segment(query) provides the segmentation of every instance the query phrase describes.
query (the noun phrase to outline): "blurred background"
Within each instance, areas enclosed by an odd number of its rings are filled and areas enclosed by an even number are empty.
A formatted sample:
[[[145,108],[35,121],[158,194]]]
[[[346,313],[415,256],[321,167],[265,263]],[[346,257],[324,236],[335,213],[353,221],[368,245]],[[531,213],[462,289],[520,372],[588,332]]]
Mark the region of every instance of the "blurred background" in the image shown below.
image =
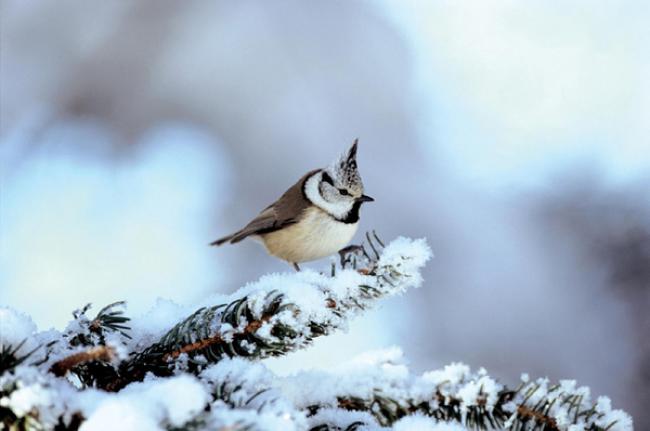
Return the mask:
[[[360,140],[359,161],[367,192],[377,200],[363,209],[361,230],[375,228],[386,241],[398,235],[427,238],[437,257],[427,266],[424,287],[392,300],[352,323],[349,332],[317,341],[312,349],[268,363],[279,372],[333,364],[364,350],[401,345],[415,370],[433,369],[455,360],[483,367],[506,383],[514,383],[521,372],[553,378],[574,378],[633,414],[638,430],[650,428],[650,325],[650,3],[641,1],[495,1],[277,1],[39,1],[4,0],[0,2],[0,303],[30,313],[41,329],[65,326],[73,307],[127,299],[131,316],[145,313],[160,296],[188,306],[211,292],[229,292],[265,273],[292,270],[252,241],[216,249],[207,243],[240,227],[310,169],[327,165],[358,136]],[[326,259],[307,266],[317,269],[330,265]]]

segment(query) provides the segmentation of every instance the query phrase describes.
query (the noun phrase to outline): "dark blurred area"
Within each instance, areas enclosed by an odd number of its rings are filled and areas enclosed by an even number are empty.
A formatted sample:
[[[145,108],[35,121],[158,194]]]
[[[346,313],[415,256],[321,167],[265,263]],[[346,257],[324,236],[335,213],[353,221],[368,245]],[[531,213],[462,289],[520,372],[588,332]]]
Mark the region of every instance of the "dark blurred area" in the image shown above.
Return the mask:
[[[508,382],[520,374],[576,379],[633,414],[637,430],[650,428],[645,408],[650,402],[650,184],[645,113],[650,112],[650,91],[635,81],[650,61],[638,59],[639,46],[624,44],[639,32],[639,12],[632,2],[624,13],[617,8],[615,23],[572,3],[569,18],[540,4],[468,11],[452,5],[422,7],[394,2],[182,2],[144,0],[137,2],[36,2],[2,1],[0,65],[0,219],[0,302],[29,312],[41,326],[64,324],[71,309],[83,303],[125,299],[140,313],[158,296],[188,302],[216,289],[227,293],[265,273],[290,270],[252,241],[218,249],[206,247],[210,241],[241,226],[311,168],[327,165],[355,138],[360,138],[359,164],[367,190],[377,201],[363,209],[361,229],[376,229],[386,241],[400,235],[427,238],[436,256],[427,269],[425,287],[394,300],[337,340],[354,351],[400,344],[417,369],[429,369],[456,360],[483,367]],[[297,356],[294,365],[308,367],[335,360],[327,344],[317,344],[308,356]],[[530,18],[537,12],[575,30],[554,33]],[[536,75],[540,60],[558,73]],[[603,101],[593,104],[589,99],[600,88]],[[611,25],[590,39],[604,21]],[[600,79],[587,79],[584,65]],[[572,79],[585,85],[561,87]],[[602,57],[614,59],[598,69]],[[327,261],[307,265],[318,270]]]
[[[598,178],[587,178],[574,184],[561,194],[545,196],[535,205],[535,215],[559,238],[565,238],[580,256],[585,268],[590,268],[592,273],[599,274],[606,289],[625,303],[624,308],[630,323],[629,338],[637,347],[638,378],[633,377],[626,382],[628,389],[626,396],[630,404],[650,405],[650,392],[647,388],[650,377],[650,344],[647,339],[650,332],[650,237],[650,203],[647,199],[650,184],[648,180],[622,187],[611,188],[599,183]],[[641,430],[647,423],[646,415],[641,411],[637,416],[637,425]],[[618,374],[617,369],[623,365],[613,358],[611,365],[613,374]],[[603,344],[602,348],[607,349],[607,344]]]

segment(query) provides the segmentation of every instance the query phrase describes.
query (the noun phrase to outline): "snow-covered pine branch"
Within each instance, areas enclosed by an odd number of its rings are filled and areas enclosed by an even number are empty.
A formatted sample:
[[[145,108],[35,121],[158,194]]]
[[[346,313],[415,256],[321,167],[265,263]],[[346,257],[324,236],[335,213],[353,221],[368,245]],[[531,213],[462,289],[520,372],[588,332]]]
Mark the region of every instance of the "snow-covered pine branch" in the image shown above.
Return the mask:
[[[420,286],[422,279],[419,271],[432,255],[424,240],[397,239],[384,249],[379,240],[368,236],[368,247],[354,250],[342,257],[342,267],[347,268],[337,272],[333,265],[331,275],[308,271],[292,274],[280,274],[268,275],[234,293],[229,301],[198,310],[172,328],[157,342],[136,355],[120,367],[118,377],[106,389],[115,390],[132,381],[142,379],[148,371],[158,375],[170,375],[174,370],[199,368],[225,357],[241,356],[260,359],[284,354],[305,347],[316,337],[326,335],[337,329],[346,327],[348,319],[373,305],[377,299],[404,292],[407,288]]]
[[[116,394],[90,389],[78,392],[65,380],[41,373],[32,367],[18,367],[12,375],[0,377],[0,389],[13,388],[0,404],[11,410],[15,424],[51,429],[56,423],[62,429],[101,430],[124,429],[153,430],[294,431],[370,431],[407,430],[456,431],[485,429],[626,431],[632,429],[631,417],[619,410],[612,410],[606,396],[592,401],[589,389],[566,380],[551,386],[546,378],[531,381],[524,375],[518,388],[512,390],[495,381],[483,370],[473,373],[464,364],[452,364],[440,370],[414,376],[403,363],[398,348],[382,352],[363,355],[349,364],[332,371],[305,372],[289,377],[275,376],[260,363],[240,358],[225,359],[207,367],[196,376],[184,373],[165,378],[152,377],[132,384]]]
[[[612,410],[606,397],[592,402],[588,388],[577,388],[574,382],[565,381],[553,386],[546,380],[526,381],[512,390],[489,377],[483,369],[473,374],[467,366],[456,364],[417,377],[409,372],[397,351],[362,357],[346,367],[328,372],[306,372],[286,378],[276,376],[256,360],[288,353],[307,346],[312,339],[345,327],[349,318],[373,305],[378,298],[402,292],[423,282],[419,271],[432,254],[424,240],[397,239],[384,248],[378,239],[368,236],[366,247],[343,254],[341,266],[324,275],[309,270],[300,273],[269,275],[190,314],[155,312],[133,322],[123,315],[121,302],[104,307],[94,318],[87,317],[89,306],[75,312],[74,319],[64,331],[37,332],[30,318],[9,309],[0,308],[0,429],[124,430],[308,430],[312,431],[518,429],[617,431],[632,429],[631,420],[623,411]],[[157,315],[163,321],[147,326],[150,316]]]
[[[528,375],[522,375],[522,381],[516,389],[504,386],[488,375],[484,368],[472,373],[467,365],[456,363],[418,376],[412,375],[404,364],[400,349],[393,349],[375,354],[362,355],[348,365],[333,372],[309,371],[284,379],[281,385],[283,392],[296,407],[310,412],[310,425],[319,429],[346,429],[345,421],[357,420],[373,426],[391,426],[408,416],[418,415],[430,418],[435,422],[456,423],[468,429],[563,430],[631,430],[631,418],[621,410],[611,410],[609,398],[601,397],[593,401],[588,387],[577,387],[575,381],[565,380],[553,385],[546,379],[529,380]],[[346,411],[353,411],[356,415],[342,421]],[[366,418],[357,415],[361,412],[366,413]]]

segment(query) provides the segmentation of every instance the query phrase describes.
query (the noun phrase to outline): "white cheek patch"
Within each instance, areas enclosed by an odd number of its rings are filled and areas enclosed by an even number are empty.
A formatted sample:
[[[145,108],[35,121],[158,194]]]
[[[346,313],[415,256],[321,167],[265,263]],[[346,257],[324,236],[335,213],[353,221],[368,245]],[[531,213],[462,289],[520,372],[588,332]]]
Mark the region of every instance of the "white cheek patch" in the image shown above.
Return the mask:
[[[324,199],[320,193],[319,186],[321,179],[322,173],[318,173],[312,176],[305,182],[305,193],[307,197],[312,203],[338,219],[343,219],[349,212],[352,209],[353,203],[348,201],[329,202]]]

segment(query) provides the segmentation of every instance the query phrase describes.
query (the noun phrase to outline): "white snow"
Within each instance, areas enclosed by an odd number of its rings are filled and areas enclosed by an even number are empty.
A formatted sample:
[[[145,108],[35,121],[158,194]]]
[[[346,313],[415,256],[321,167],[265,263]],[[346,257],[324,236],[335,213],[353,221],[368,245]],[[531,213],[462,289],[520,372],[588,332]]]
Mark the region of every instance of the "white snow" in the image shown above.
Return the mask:
[[[132,328],[129,334],[133,338],[129,343],[134,350],[139,346],[144,347],[153,343],[165,334],[172,326],[180,321],[193,311],[187,307],[182,306],[169,299],[157,298],[149,310],[140,316],[135,317],[129,322],[129,326]]]
[[[377,431],[390,429],[380,426],[372,415],[367,412],[351,411],[335,408],[325,408],[320,410],[314,415],[308,418],[309,428],[325,423],[331,426],[344,430],[352,424],[356,422],[360,422],[366,424],[356,429],[359,431]]]
[[[555,420],[560,429],[585,429],[594,424],[609,431],[633,431],[632,418],[622,410],[612,410],[608,397],[599,397],[596,402],[592,401],[590,388],[583,386],[578,386],[576,380],[562,380],[556,385],[551,385],[547,378],[540,378],[534,381],[530,381],[526,378],[523,383],[527,383],[518,394],[514,401],[520,403],[525,401],[525,405],[529,407],[535,406],[544,399],[551,399],[558,398],[566,401],[561,403],[554,403],[548,410],[547,415]],[[590,411],[595,404],[595,413],[587,418],[583,415],[576,415],[576,411],[581,412]]]
[[[9,307],[0,307],[0,349],[12,347],[12,350],[24,341],[24,343],[16,354],[19,356],[24,355],[38,346],[31,336],[36,332],[37,328],[30,317]]]
[[[208,402],[209,396],[205,387],[194,377],[187,375],[182,375],[164,379],[152,379],[139,383],[131,384],[117,395],[113,394],[108,394],[103,402],[93,411],[89,414],[88,418],[81,426],[81,431],[99,431],[119,429],[124,430],[164,430],[166,425],[180,427],[193,418],[204,409]]]
[[[85,391],[81,397],[76,397],[76,391],[69,383],[50,374],[44,373],[36,367],[22,365],[16,368],[14,374],[6,373],[0,376],[0,390],[10,394],[0,397],[0,406],[7,407],[11,409],[17,417],[22,418],[33,412],[38,412],[39,421],[47,429],[52,429],[61,416],[65,417],[67,412],[75,409],[70,406],[83,398],[92,396],[93,390]],[[11,392],[12,386],[17,388]]]
[[[407,275],[409,281],[403,285],[404,290],[409,287],[420,287],[423,281],[419,269],[423,267],[429,259],[433,257],[433,253],[424,238],[414,240],[406,237],[399,237],[389,243],[383,251],[378,264],[379,268],[395,267],[397,271]]]
[[[392,399],[404,407],[433,400],[436,391],[460,401],[463,408],[476,404],[480,398],[490,400],[502,388],[482,369],[473,374],[467,366],[457,363],[419,376],[409,373],[399,349],[391,348],[384,351],[366,353],[331,370],[302,372],[290,377],[279,377],[270,372],[264,365],[239,358],[223,360],[207,368],[197,377],[182,373],[170,378],[149,377],[144,382],[131,384],[117,394],[92,390],[77,391],[66,381],[41,372],[35,367],[19,366],[14,375],[8,374],[0,377],[0,388],[6,388],[18,381],[18,388],[0,400],[0,405],[10,408],[20,417],[37,410],[42,425],[52,427],[61,415],[67,422],[75,411],[87,418],[80,429],[87,431],[115,429],[157,431],[172,427],[182,427],[190,421],[199,421],[208,429],[247,424],[260,431],[303,430],[324,424],[344,429],[354,423],[359,423],[358,430],[373,431],[465,431],[463,424],[441,423],[417,413],[405,417],[395,422],[392,428],[382,426],[372,411],[349,411],[339,407],[339,399],[355,397],[371,401],[375,395]],[[526,405],[530,406],[547,396],[580,395],[580,411],[589,410],[591,403],[588,388],[578,386],[572,381],[565,381],[549,388],[547,379],[539,379],[518,393],[517,404],[527,395]],[[606,397],[599,397],[596,403],[595,425],[618,431],[633,430],[631,418],[621,410],[611,410],[611,401]],[[581,419],[574,424],[572,412],[557,402],[549,412],[563,431],[580,430],[590,425]],[[319,405],[314,415],[306,415],[305,407]]]
[[[413,416],[408,416],[396,422],[393,427],[393,431],[469,431],[469,429],[459,424],[453,423],[437,423],[434,419],[420,415],[411,415]]]
[[[51,394],[46,391],[41,391],[38,386],[25,386],[13,391],[7,398],[3,398],[0,402],[1,406],[10,408],[18,417],[23,417],[33,409],[39,406],[48,406],[52,404]]]

